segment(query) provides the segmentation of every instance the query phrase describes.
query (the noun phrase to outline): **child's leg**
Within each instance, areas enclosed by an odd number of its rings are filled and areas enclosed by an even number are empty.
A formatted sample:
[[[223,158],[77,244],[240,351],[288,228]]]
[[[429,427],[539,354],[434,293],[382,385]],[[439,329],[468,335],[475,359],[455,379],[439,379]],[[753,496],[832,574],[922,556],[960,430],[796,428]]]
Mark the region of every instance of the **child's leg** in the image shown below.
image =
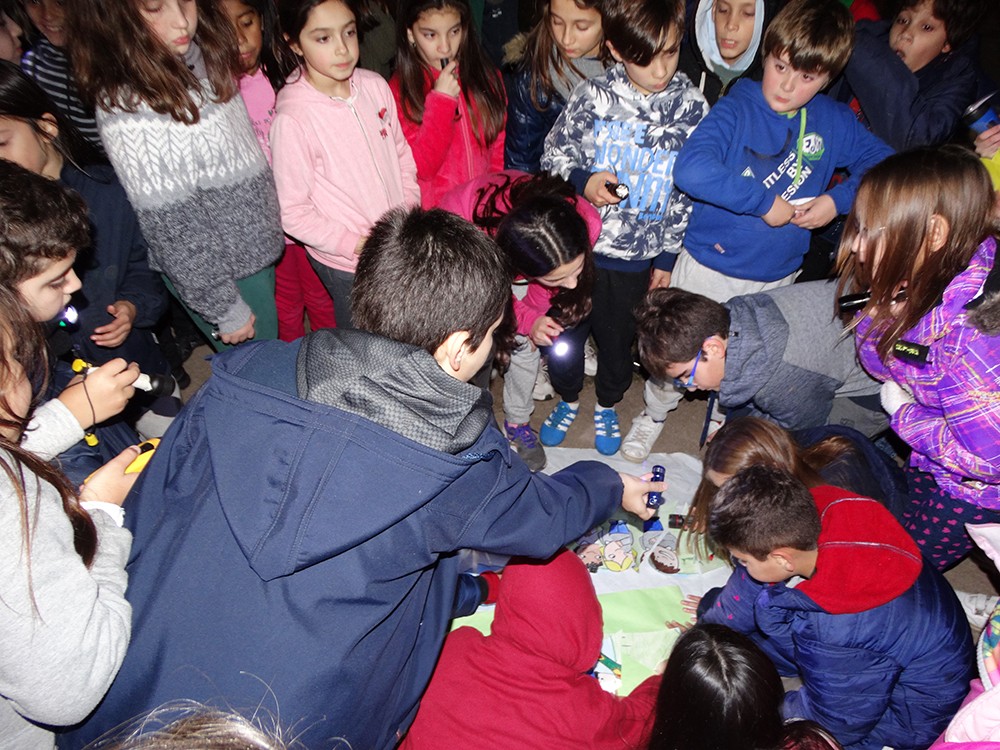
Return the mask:
[[[554,390],[560,395],[560,400],[546,419],[538,433],[544,446],[555,446],[561,444],[569,428],[575,420],[579,407],[579,399],[584,379],[584,347],[591,330],[589,317],[573,328],[567,329],[559,336],[560,353],[556,354],[553,347],[548,347],[549,377]]]
[[[302,297],[309,319],[310,329],[314,331],[324,328],[332,328],[336,326],[333,301],[329,293],[310,263],[307,252],[299,245],[289,245],[295,249],[293,253],[296,262],[297,276],[301,289]]]
[[[303,291],[298,279],[298,268],[299,260],[294,253],[295,245],[286,244],[284,252],[275,269],[275,302],[278,319],[278,338],[284,341],[292,341],[303,336],[305,332],[303,318],[304,312]]]
[[[269,266],[254,274],[242,279],[238,279],[236,283],[241,296],[251,309],[256,319],[254,325],[255,331],[254,340],[276,339],[278,335],[278,323],[275,302],[275,266]]]
[[[633,311],[648,290],[649,276],[648,271],[632,273],[597,268],[592,300],[591,326],[598,352],[598,369],[595,379],[596,391],[599,407],[610,408],[617,404],[631,384],[633,375],[632,345],[635,335],[635,322]]]
[[[511,354],[509,368],[504,375],[503,396],[503,408],[506,421],[513,425],[520,425],[528,422],[534,407],[534,403],[531,395],[539,365],[540,353],[527,337],[519,335],[515,339],[516,347]]]
[[[350,294],[353,283],[354,274],[329,267],[309,255],[309,262],[332,299],[337,327],[343,329],[354,329],[350,305]]]

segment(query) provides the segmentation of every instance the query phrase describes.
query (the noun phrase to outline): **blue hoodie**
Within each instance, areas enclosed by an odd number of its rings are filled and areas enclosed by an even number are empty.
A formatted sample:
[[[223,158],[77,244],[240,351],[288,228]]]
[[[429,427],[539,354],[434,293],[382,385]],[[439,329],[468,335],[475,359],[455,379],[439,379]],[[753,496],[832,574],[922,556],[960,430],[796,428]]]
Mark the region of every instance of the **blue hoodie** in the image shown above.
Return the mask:
[[[863,173],[893,151],[859,124],[849,108],[819,94],[792,116],[773,112],[763,97],[761,82],[738,80],[690,136],[675,163],[674,176],[677,187],[695,200],[684,243],[685,248],[700,264],[731,277],[771,283],[792,273],[799,267],[809,245],[810,231],[790,224],[772,229],[761,218],[771,207],[776,195],[788,200],[812,198],[828,193],[840,214],[848,213]],[[830,190],[826,190],[836,169],[848,169],[849,177]],[[802,176],[793,184],[801,147]],[[799,137],[804,117],[804,137]]]
[[[323,748],[342,736],[356,749],[391,748],[408,726],[431,675],[447,629],[458,574],[457,549],[467,548],[545,558],[617,509],[622,487],[617,473],[601,463],[583,463],[550,477],[529,472],[494,424],[489,393],[446,375],[427,352],[359,331],[324,330],[292,343],[272,341],[242,346],[213,359],[213,375],[171,427],[128,502],[127,523],[134,535],[127,596],[133,607],[133,639],[115,683],[94,715],[77,733],[60,737],[60,748],[76,748],[123,721],[172,699],[189,698],[250,711],[259,705],[273,710],[306,747]]]

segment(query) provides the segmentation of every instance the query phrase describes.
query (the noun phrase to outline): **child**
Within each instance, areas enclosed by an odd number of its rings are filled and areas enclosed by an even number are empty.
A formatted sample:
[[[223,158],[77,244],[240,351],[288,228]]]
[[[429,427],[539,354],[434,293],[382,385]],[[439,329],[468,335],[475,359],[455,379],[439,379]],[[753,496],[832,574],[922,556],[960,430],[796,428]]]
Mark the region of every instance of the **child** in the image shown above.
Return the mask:
[[[887,427],[876,396],[879,385],[858,365],[852,341],[846,336],[841,321],[831,315],[838,289],[834,282],[816,281],[733,298],[723,304],[678,288],[652,290],[636,310],[639,354],[651,377],[674,383],[676,388],[718,391],[720,404],[730,415],[738,412],[765,417],[788,429],[798,429],[828,424],[843,424],[873,436]]]
[[[1000,360],[1000,325],[997,321],[1000,286],[995,268],[994,193],[986,171],[974,155],[956,146],[937,149],[919,149],[887,159],[862,185],[842,238],[838,265],[844,290],[871,295],[856,321],[855,336],[860,363],[877,379],[883,381],[882,402],[895,432],[912,449],[907,475],[913,501],[904,523],[933,565],[942,570],[964,558],[972,548],[964,523],[1000,522],[1000,377],[995,364]]]
[[[297,61],[280,34],[274,0],[223,0],[222,8],[236,31],[244,73],[239,80],[241,95],[247,107],[258,142],[270,163],[271,157],[269,135],[271,123],[275,113],[276,92],[283,87],[286,79],[297,66]],[[290,341],[305,334],[303,314],[307,312],[312,330],[335,326],[332,299],[308,261],[308,257],[302,245],[286,240],[284,253],[275,268],[275,298],[279,340]]]
[[[544,469],[545,453],[528,421],[533,409],[532,390],[540,363],[540,346],[550,352],[556,338],[566,343],[572,338],[571,330],[589,313],[593,274],[592,247],[602,227],[597,211],[560,178],[544,174],[535,177],[512,170],[485,176],[445,194],[440,206],[469,220],[492,235],[509,259],[516,279],[512,289],[517,335],[509,366],[504,376],[503,405],[507,438],[531,470]],[[567,385],[557,378],[559,392],[579,391],[583,383]],[[556,436],[542,441],[548,445],[558,444],[566,432],[556,429]],[[578,396],[568,399],[578,409]],[[570,348],[583,342],[572,342]]]
[[[710,516],[709,533],[717,545],[728,550],[737,566],[724,588],[708,593],[699,606],[699,622],[724,624],[750,636],[771,657],[781,674],[799,676],[803,687],[785,694],[784,716],[816,720],[848,748],[924,748],[939,734],[964,697],[971,670],[972,644],[966,619],[951,587],[921,556],[917,545],[879,502],[831,486],[807,487],[780,469],[753,465],[725,481],[717,493]]]
[[[689,20],[689,28],[681,46],[679,67],[704,94],[710,105],[714,105],[734,82],[744,77],[758,81],[763,73],[761,46],[764,31],[785,0],[687,0],[686,15]]]
[[[16,64],[20,64],[22,55],[22,37],[24,30],[17,21],[18,11],[13,0],[5,0],[0,3],[0,59]]]
[[[45,313],[51,317],[67,304],[76,281],[65,261],[90,241],[86,210],[80,199],[56,183],[33,174],[9,162],[0,160],[0,438],[0,466],[2,578],[0,621],[5,641],[0,653],[3,688],[0,703],[0,735],[8,746],[22,748],[52,748],[51,727],[77,723],[94,708],[115,676],[130,638],[130,607],[123,597],[126,584],[125,566],[132,536],[121,527],[121,505],[136,476],[122,473],[139,452],[131,447],[86,481],[77,493],[60,471],[21,443],[47,376],[45,342],[37,318]],[[54,425],[51,435],[58,437],[62,427]]]
[[[413,156],[400,127],[390,89],[378,74],[356,68],[359,55],[356,16],[351,6],[342,0],[295,0],[281,6],[281,27],[302,64],[279,94],[271,132],[271,143],[283,225],[285,232],[305,246],[313,266],[333,300],[336,323],[339,328],[353,328],[350,299],[355,266],[368,233],[379,216],[392,207],[419,203],[419,193]]]
[[[604,691],[590,672],[600,657],[603,629],[601,608],[588,570],[575,554],[565,549],[547,562],[515,561],[506,566],[500,579],[498,598],[490,634],[485,636],[473,627],[461,627],[448,635],[432,678],[401,750],[428,748],[495,748],[501,736],[505,746],[531,748],[578,747],[614,749],[646,747],[661,677],[651,676],[622,699]]]
[[[603,75],[605,68],[602,58],[603,36],[599,0],[551,0],[542,3],[541,18],[526,36],[514,38],[510,46],[510,71],[505,76],[508,105],[504,161],[506,168],[535,173],[539,171],[545,139],[577,84],[585,79]]]
[[[505,96],[500,75],[482,48],[471,20],[471,10],[466,0],[403,0],[397,12],[397,41],[396,70],[389,82],[404,134],[413,152],[423,208],[436,207],[445,192],[483,174],[503,169]]]
[[[765,33],[763,82],[740,80],[715,106],[680,154],[675,167],[678,187],[695,199],[690,225],[669,284],[723,302],[731,298],[791,284],[809,246],[810,230],[822,227],[849,208],[862,173],[891,152],[887,147],[858,124],[849,109],[817,94],[842,69],[850,52],[854,26],[849,12],[840,3],[823,0],[793,0],[780,11]],[[651,380],[644,391],[646,410],[634,421],[623,448],[623,456],[634,461],[644,460],[662,430],[667,413],[676,407],[682,396]],[[849,169],[849,178],[827,191],[827,187],[836,169]]]
[[[947,142],[954,134],[963,112],[975,99],[977,80],[974,45],[970,43],[984,8],[979,0],[906,0],[892,22],[862,22],[858,24],[854,50],[845,69],[844,84],[835,95],[842,101],[850,102],[862,123],[883,140],[898,150]]]
[[[273,338],[276,334],[272,267],[283,245],[270,169],[256,141],[235,81],[241,72],[233,29],[214,3],[204,0],[166,0],[154,7],[135,0],[124,0],[106,6],[99,0],[80,0],[69,17],[71,54],[82,93],[98,105],[97,119],[102,141],[137,215],[149,246],[151,266],[164,272],[178,298],[188,307],[196,324],[218,347],[237,344],[254,337]]]
[[[406,730],[433,670],[452,609],[461,548],[546,558],[619,507],[649,518],[643,493],[665,485],[620,475],[601,463],[582,463],[550,477],[528,471],[496,427],[488,394],[468,382],[493,355],[493,336],[511,296],[506,257],[485,234],[448,212],[396,209],[375,224],[358,264],[352,303],[359,330],[323,329],[290,344],[268,341],[213,359],[214,375],[187,408],[157,451],[165,459],[148,465],[130,515],[137,550],[129,570],[129,592],[140,627],[115,685],[84,729],[64,744],[74,747],[135,714],[176,698],[224,700],[230,706],[255,706],[266,691],[279,697],[284,721],[299,728],[303,745],[327,748],[340,735],[357,748],[392,748]]]
[[[686,227],[690,203],[673,189],[673,164],[678,152],[708,109],[704,98],[683,74],[674,76],[683,28],[683,6],[680,0],[609,0],[601,8],[607,50],[618,63],[603,76],[578,85],[547,139],[541,166],[570,180],[585,198],[602,211],[603,229],[594,250],[597,269],[591,317],[579,326],[582,339],[592,332],[599,353],[596,378],[595,445],[601,454],[614,455],[622,443],[615,408],[632,382],[631,348],[635,330],[632,310],[648,288],[666,284]],[[552,427],[577,416],[562,400],[545,423]],[[618,183],[629,189],[626,199],[611,190]],[[582,372],[583,356],[574,359],[574,372]]]

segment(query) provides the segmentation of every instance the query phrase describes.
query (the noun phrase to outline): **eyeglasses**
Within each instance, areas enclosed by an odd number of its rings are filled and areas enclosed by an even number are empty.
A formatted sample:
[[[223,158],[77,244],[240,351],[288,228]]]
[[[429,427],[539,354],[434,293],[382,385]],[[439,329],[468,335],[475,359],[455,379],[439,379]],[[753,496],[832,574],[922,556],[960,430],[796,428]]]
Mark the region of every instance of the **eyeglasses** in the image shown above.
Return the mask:
[[[689,375],[685,381],[678,378],[674,378],[673,381],[675,387],[681,389],[689,389],[695,386],[695,376],[702,352],[700,350],[695,357],[693,366]]]

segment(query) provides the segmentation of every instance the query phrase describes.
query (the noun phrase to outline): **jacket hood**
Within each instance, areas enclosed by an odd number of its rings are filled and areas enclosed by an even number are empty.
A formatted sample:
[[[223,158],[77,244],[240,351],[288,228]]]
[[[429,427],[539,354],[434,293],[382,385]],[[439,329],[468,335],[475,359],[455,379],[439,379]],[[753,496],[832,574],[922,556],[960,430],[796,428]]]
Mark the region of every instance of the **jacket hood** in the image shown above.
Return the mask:
[[[788,323],[775,304],[752,304],[752,297],[744,296],[734,298],[723,304],[730,312],[730,328],[727,344],[725,376],[720,387],[720,399],[728,406],[738,406],[750,402],[780,368],[788,337]]]
[[[213,374],[198,396],[204,411],[205,443],[213,465],[240,467],[239,471],[215,471],[216,488],[226,521],[251,568],[265,581],[284,576],[343,553],[380,534],[442,494],[474,461],[495,450],[509,463],[509,448],[498,431],[486,430],[469,456],[451,454],[396,432],[391,425],[420,417],[413,403],[400,396],[399,385],[408,376],[430,393],[449,384],[435,384],[432,369],[418,366],[428,358],[443,377],[449,378],[425,352],[398,357],[397,368],[387,364],[391,351],[403,346],[365,333],[327,329],[292,344],[262,341],[213,358]],[[455,447],[466,442],[471,422],[484,423],[485,415],[468,416],[471,411],[489,411],[479,392],[473,405],[466,398],[466,417],[460,417],[461,409],[445,402],[428,405],[429,416],[412,430],[418,437],[429,436],[438,425],[444,433],[432,439]],[[351,355],[320,356],[321,346],[341,347],[361,357],[367,348],[379,350],[366,374],[360,373],[366,362],[352,362],[341,370],[335,365]],[[246,434],[267,435],[266,447],[248,456]],[[396,468],[375,477],[371,474],[381,455]],[[296,395],[296,359],[302,367],[297,375],[310,396],[308,401]],[[246,514],[246,493],[257,493],[256,513]],[[456,402],[470,395],[461,388],[449,397]],[[351,408],[343,409],[319,402],[325,398]],[[324,381],[342,376],[344,381],[338,388]]]
[[[756,0],[753,35],[749,47],[734,63],[728,63],[723,60],[718,45],[714,20],[712,12],[716,0],[700,0],[693,23],[693,32],[705,62],[712,71],[718,73],[720,68],[730,70],[737,74],[741,74],[750,68],[759,55],[766,13],[764,0]]]
[[[996,238],[991,238],[988,242],[993,242],[992,266],[979,295],[965,306],[968,311],[967,320],[969,324],[981,331],[984,335],[991,336],[1000,335],[1000,266],[996,261]]]
[[[882,504],[870,498],[859,497],[837,487],[821,486],[811,490],[821,518],[821,529],[815,574],[795,588],[774,593],[774,603],[778,604],[783,593],[804,595],[829,614],[842,614],[862,612],[890,602],[914,585],[923,567],[923,559],[915,542]]]

